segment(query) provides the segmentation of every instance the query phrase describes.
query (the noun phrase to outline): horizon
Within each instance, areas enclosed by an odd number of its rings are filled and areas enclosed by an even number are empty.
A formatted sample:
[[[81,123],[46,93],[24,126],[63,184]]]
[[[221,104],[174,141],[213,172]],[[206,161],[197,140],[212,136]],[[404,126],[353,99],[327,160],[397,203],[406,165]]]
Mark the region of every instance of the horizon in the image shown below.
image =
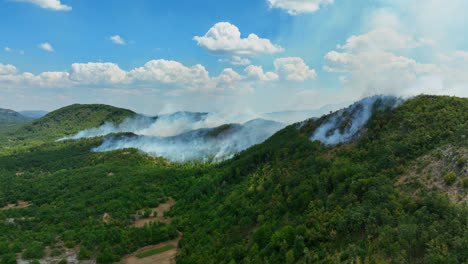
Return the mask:
[[[312,0],[299,2],[287,0],[221,1],[207,0],[195,3],[187,0],[180,0],[162,3],[146,0],[136,3],[128,0],[114,1],[109,8],[110,1],[30,0],[0,0],[0,22],[9,26],[0,28],[0,107],[19,111],[37,109],[49,112],[71,104],[106,104],[149,115],[179,111],[251,114],[314,110],[330,105],[340,105],[378,94],[401,96],[424,94],[468,97],[468,41],[462,37],[468,22],[464,18],[468,3],[461,0],[447,2],[440,0],[406,2],[402,0],[392,1],[386,0],[353,2],[348,0]]]

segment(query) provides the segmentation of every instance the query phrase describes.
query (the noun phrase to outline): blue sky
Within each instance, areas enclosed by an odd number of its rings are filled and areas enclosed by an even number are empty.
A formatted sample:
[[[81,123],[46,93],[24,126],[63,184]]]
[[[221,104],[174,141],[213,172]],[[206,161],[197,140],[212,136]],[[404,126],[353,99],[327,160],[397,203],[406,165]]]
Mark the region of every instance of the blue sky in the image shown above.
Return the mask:
[[[91,1],[87,0],[0,0],[0,107],[18,110],[33,109],[51,110],[73,103],[104,103],[128,108],[148,114],[174,110],[245,112],[253,113],[286,110],[314,109],[326,105],[356,100],[374,94],[392,94],[404,96],[427,93],[467,96],[468,70],[468,43],[464,38],[468,8],[466,1],[418,0],[409,1],[397,0],[251,0],[247,1],[183,0],[162,1],[146,0]]]

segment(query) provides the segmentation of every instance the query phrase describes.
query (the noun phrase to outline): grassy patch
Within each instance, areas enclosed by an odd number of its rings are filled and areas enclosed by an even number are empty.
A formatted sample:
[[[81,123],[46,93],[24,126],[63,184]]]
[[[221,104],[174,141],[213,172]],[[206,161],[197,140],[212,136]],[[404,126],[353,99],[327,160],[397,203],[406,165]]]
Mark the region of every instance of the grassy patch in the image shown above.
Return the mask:
[[[167,245],[163,247],[162,247],[147,251],[137,254],[136,257],[141,258],[143,258],[158,254],[169,250],[174,248],[174,246],[172,245]]]

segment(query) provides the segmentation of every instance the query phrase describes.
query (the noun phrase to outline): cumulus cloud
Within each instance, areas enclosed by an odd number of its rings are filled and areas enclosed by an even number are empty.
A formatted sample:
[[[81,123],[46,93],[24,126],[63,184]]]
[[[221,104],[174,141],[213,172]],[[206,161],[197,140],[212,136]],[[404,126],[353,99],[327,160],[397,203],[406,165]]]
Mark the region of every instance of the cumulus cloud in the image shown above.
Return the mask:
[[[263,81],[275,81],[279,79],[278,75],[276,73],[272,72],[268,72],[264,73],[263,68],[260,66],[251,65],[246,68],[245,68],[244,72],[246,73],[247,78],[254,80]]]
[[[115,36],[111,36],[110,39],[113,43],[120,45],[125,45],[126,43],[126,41],[118,35],[113,35]]]
[[[50,52],[54,52],[55,51],[50,43],[46,42],[44,43],[42,43],[38,45],[39,48]]]
[[[21,2],[27,2],[40,6],[41,8],[54,10],[57,11],[68,11],[72,10],[72,7],[62,4],[60,0],[16,0],[14,1]]]
[[[380,50],[387,50],[406,49],[419,47],[427,45],[435,45],[434,41],[428,38],[422,38],[416,39],[412,37],[407,35],[401,34],[393,29],[386,27],[376,29],[364,34],[356,36],[352,36],[346,40],[346,44],[342,45],[338,45],[338,48],[350,51],[361,51],[377,49]]]
[[[290,15],[296,15],[302,13],[311,13],[319,10],[321,6],[326,6],[324,5],[332,4],[335,0],[267,0],[271,8],[278,8],[286,10]]]
[[[26,72],[18,75],[15,66],[0,64],[0,87],[8,88],[19,87],[72,87],[92,85],[96,88],[117,88],[121,89],[131,84],[133,87],[138,88],[166,86],[166,89],[192,91],[220,91],[224,90],[237,91],[243,91],[250,90],[249,84],[243,82],[245,78],[230,68],[224,70],[219,76],[211,77],[206,69],[200,64],[188,67],[176,61],[160,60],[154,60],[147,62],[144,66],[128,71],[122,70],[116,63],[73,63],[69,71],[59,72],[46,72],[36,75]]]
[[[160,59],[149,61],[142,66],[127,71],[120,68],[118,64],[106,62],[73,63],[67,71],[53,72],[44,72],[36,75],[28,72],[19,73],[15,66],[0,64],[0,88],[10,89],[37,88],[77,88],[100,89],[104,91],[124,93],[125,90],[151,90],[162,95],[171,96],[179,96],[187,92],[202,92],[210,94],[229,93],[248,93],[253,91],[252,85],[261,82],[288,81],[303,81],[316,78],[315,71],[307,66],[301,58],[279,58],[274,61],[275,71],[265,73],[261,66],[249,65],[241,74],[230,68],[223,69],[219,75],[212,76],[203,65],[199,64],[188,66],[176,61]],[[135,92],[127,92],[127,94],[135,94]]]
[[[251,63],[251,61],[250,60],[246,58],[242,58],[238,56],[234,56],[230,59],[220,59],[217,61],[223,62],[227,62],[233,65],[237,65],[235,66],[242,65],[247,65]]]
[[[397,54],[399,49],[422,47],[428,43],[425,39],[415,39],[390,30],[386,36],[380,31],[372,31],[363,35],[350,37],[343,46],[338,45],[341,51],[332,50],[324,56],[324,71],[341,73],[340,80],[346,88],[348,93],[358,97],[379,94],[389,94],[401,96],[413,95],[421,93],[440,94],[447,94],[463,96],[468,94],[459,92],[459,87],[465,87],[468,80],[468,61],[463,62],[464,58],[468,58],[468,53],[459,51],[448,54],[439,54],[438,60],[447,64],[441,64],[437,62],[420,62],[416,59]]]
[[[4,50],[7,52],[11,52],[11,49],[8,47],[4,47]]]
[[[122,82],[126,80],[127,74],[124,70],[120,69],[118,65],[113,63],[93,63],[75,63],[71,65],[70,74],[70,80],[78,82],[84,84],[96,84],[105,83],[114,84]]]
[[[284,50],[281,46],[272,44],[270,40],[261,38],[252,33],[246,38],[241,38],[241,33],[237,27],[227,22],[221,22],[216,24],[203,36],[195,36],[193,39],[210,54],[222,56],[230,56],[249,57],[264,53],[269,54],[281,52]]]
[[[299,82],[312,79],[315,79],[317,75],[315,70],[308,67],[305,63],[302,58],[296,57],[289,57],[285,58],[279,58],[274,61],[275,70],[280,78],[290,81],[295,81]]]
[[[18,71],[16,67],[12,65],[7,65],[0,63],[0,75],[9,75],[17,73],[17,71]]]
[[[199,64],[189,67],[185,66],[179,62],[175,61],[170,61],[161,59],[159,60],[152,60],[148,62],[142,67],[134,69],[129,72],[129,77],[135,80],[146,81],[156,81],[164,83],[173,83],[186,84],[193,81],[194,82],[205,81],[209,79],[209,73],[203,66]]]

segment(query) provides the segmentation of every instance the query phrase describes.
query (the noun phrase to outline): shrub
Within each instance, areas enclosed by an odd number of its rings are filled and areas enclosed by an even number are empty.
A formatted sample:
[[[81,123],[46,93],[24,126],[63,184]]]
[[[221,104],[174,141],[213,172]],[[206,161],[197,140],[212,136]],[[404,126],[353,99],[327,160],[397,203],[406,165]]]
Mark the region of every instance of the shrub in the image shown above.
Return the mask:
[[[24,251],[23,258],[26,259],[39,259],[43,257],[45,255],[44,248],[40,243],[35,241]]]
[[[7,255],[3,255],[0,262],[2,264],[17,264],[17,262],[15,254],[5,254]]]
[[[455,181],[457,177],[457,175],[453,172],[449,172],[451,173],[448,173],[443,177],[446,184],[449,185],[453,184]]]
[[[90,259],[92,252],[87,249],[88,248],[82,247],[81,246],[80,251],[78,255],[78,260],[85,260]]]
[[[467,164],[467,162],[465,158],[459,158],[456,163],[457,167],[462,168]]]
[[[462,186],[466,189],[468,189],[468,177],[467,177],[463,179],[462,182]]]

